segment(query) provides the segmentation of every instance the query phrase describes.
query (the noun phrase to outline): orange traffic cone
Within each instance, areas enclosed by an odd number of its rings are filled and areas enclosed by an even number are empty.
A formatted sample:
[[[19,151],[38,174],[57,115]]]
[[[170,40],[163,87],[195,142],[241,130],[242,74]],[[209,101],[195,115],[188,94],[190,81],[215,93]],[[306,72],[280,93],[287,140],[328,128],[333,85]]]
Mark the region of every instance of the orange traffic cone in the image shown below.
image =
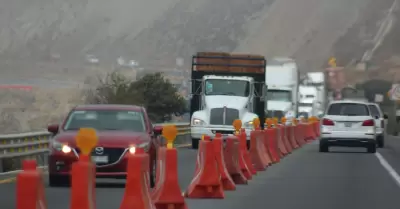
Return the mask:
[[[167,209],[171,208],[178,209],[187,209],[187,206],[181,192],[178,181],[178,163],[177,150],[174,148],[167,148],[163,147],[159,149],[158,153],[157,167],[159,179],[152,193],[152,198],[154,202],[157,209]]]
[[[272,161],[275,163],[276,163],[280,162],[280,157],[279,150],[277,142],[277,129],[275,128],[269,128],[265,130],[268,142],[268,147],[271,154]]]
[[[216,134],[212,142],[214,145],[214,149],[217,163],[219,171],[221,175],[221,182],[224,189],[225,190],[235,190],[236,186],[228,171],[226,167],[224,156],[223,147],[223,140],[221,134]]]
[[[266,162],[264,162],[262,155],[259,148],[260,144],[259,142],[262,140],[261,130],[252,130],[250,134],[250,149],[251,159],[254,166],[257,171],[264,171],[266,168]]]
[[[239,141],[237,137],[235,136],[229,136],[226,140],[226,146],[224,150],[224,154],[225,164],[228,171],[233,181],[237,184],[246,184],[248,183],[247,179],[242,172],[239,163],[240,154]]]
[[[217,163],[214,150],[213,144],[211,141],[201,140],[199,144],[199,148],[198,152],[197,163],[198,164],[195,175],[191,182],[185,195],[189,198],[224,198],[224,194],[221,182],[220,181],[221,176],[217,167]]]
[[[45,199],[44,190],[44,186],[41,171],[37,169],[36,161],[32,160],[24,160],[23,163],[23,171],[18,174],[16,180],[17,187],[16,194],[16,209],[47,209],[47,204]]]
[[[246,130],[242,128],[238,136],[239,141],[240,153],[239,164],[242,171],[242,172],[247,179],[250,180],[252,179],[252,175],[256,174],[256,170],[253,165],[251,161],[251,159],[249,151],[247,148],[247,136],[245,131]]]
[[[73,163],[71,171],[71,209],[92,209],[96,208],[95,203],[95,168],[94,164],[90,160],[89,155],[80,155],[79,160]]]

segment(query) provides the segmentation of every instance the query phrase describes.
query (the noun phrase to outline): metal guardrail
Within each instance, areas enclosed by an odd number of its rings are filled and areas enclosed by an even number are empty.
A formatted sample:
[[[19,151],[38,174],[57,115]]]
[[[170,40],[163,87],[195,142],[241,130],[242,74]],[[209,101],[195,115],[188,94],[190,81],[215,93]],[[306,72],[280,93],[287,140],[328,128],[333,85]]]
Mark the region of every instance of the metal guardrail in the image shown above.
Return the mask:
[[[33,132],[16,134],[12,134],[0,135],[0,173],[19,169],[21,164],[22,160],[27,159],[36,159],[39,165],[47,165],[47,157],[49,144],[52,137],[52,134],[46,131],[42,131],[40,132]],[[184,141],[187,141],[187,137],[190,132],[190,123],[164,123],[162,124],[154,124],[154,126],[172,125],[176,125],[178,132],[177,143],[184,143]]]

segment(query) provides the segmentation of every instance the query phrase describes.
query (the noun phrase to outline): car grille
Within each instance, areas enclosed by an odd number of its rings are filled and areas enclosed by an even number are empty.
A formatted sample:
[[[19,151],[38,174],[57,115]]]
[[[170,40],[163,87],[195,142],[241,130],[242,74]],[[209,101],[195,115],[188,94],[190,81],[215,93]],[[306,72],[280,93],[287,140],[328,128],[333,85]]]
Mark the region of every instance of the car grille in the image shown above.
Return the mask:
[[[104,147],[104,150],[102,154],[96,154],[95,150],[92,151],[91,155],[94,156],[108,156],[108,163],[98,163],[95,165],[100,166],[112,164],[117,162],[125,151],[125,148],[108,148]],[[74,149],[76,150],[77,154],[80,154],[80,152],[79,148]]]
[[[232,125],[234,120],[239,119],[239,112],[237,109],[227,108],[213,108],[210,113],[210,124],[213,125]],[[225,109],[225,122],[224,119],[224,109]]]
[[[284,117],[284,113],[283,111],[275,110],[268,110],[268,117],[272,118],[277,117],[279,119],[283,117]]]

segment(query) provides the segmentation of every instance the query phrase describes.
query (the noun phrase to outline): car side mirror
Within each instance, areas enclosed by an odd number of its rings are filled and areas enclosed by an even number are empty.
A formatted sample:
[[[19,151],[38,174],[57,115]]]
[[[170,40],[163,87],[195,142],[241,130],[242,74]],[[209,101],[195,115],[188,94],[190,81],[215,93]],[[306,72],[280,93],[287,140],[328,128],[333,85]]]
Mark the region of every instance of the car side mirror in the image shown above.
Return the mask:
[[[157,136],[162,134],[163,127],[161,126],[155,126],[153,129],[154,134]]]
[[[375,119],[379,119],[379,116],[375,116]]]
[[[388,119],[388,115],[386,114],[384,114],[383,117],[384,119]]]
[[[57,124],[51,124],[50,126],[49,124],[47,128],[48,132],[49,132],[53,134],[57,134],[59,130],[59,125]]]

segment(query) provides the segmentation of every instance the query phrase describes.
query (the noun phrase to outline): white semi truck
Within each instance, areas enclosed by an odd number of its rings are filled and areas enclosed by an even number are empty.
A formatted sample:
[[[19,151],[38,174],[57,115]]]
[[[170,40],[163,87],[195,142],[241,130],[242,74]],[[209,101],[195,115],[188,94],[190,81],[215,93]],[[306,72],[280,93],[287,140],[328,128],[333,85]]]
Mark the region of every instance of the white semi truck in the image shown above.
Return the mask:
[[[301,85],[299,88],[300,97],[299,102],[299,116],[302,116],[306,118],[313,116],[315,116],[316,108],[317,88],[313,86],[311,86]]]
[[[192,148],[197,149],[200,140],[203,135],[207,135],[213,137],[216,133],[220,133],[224,136],[230,135],[234,133],[233,122],[236,119],[240,119],[248,135],[247,138],[249,141],[249,135],[254,118],[258,118],[264,122],[264,98],[263,93],[266,87],[264,82],[265,76],[266,59],[262,56],[256,55],[238,55],[226,53],[210,52],[200,52],[192,57],[192,90],[190,107],[191,111],[191,128]]]
[[[300,78],[298,68],[296,63],[293,59],[285,57],[275,57],[269,61],[267,66],[265,74],[266,78],[266,84],[268,87],[266,110],[268,117],[276,117],[280,118],[286,116],[290,111],[290,114],[295,116],[298,115],[299,83]]]

